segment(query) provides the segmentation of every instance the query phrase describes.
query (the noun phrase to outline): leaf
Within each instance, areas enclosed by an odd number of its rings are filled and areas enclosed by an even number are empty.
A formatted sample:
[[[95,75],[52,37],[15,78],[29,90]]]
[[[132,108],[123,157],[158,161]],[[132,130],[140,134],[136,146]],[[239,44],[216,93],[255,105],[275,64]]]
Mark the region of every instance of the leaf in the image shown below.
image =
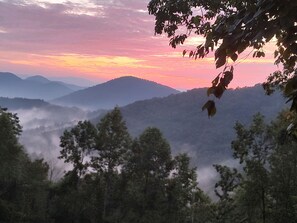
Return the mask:
[[[232,67],[231,65],[230,72],[232,72],[233,74],[234,69],[233,65]]]
[[[219,100],[222,96],[225,90],[225,87],[220,83],[215,89],[214,93],[215,97],[219,98]]]
[[[275,59],[278,55],[279,53],[276,49],[274,52],[274,57]]]
[[[221,73],[218,74],[218,75],[212,82],[213,87],[217,85],[219,81],[220,75]]]
[[[207,96],[211,96],[209,95],[214,94],[215,90],[215,86],[208,88],[207,92]]]
[[[210,100],[206,102],[202,108],[202,110],[203,112],[206,108],[208,112],[208,116],[211,117],[215,115],[216,114],[216,110],[215,103],[213,100]]]
[[[243,52],[247,47],[245,43],[243,42],[241,42],[238,46],[237,51],[239,54]]]
[[[187,51],[188,50],[183,50],[183,57],[186,55]]]
[[[294,93],[295,91],[296,93],[297,87],[297,78],[292,78],[288,80],[284,90],[284,94],[287,98],[288,97]]]
[[[194,53],[195,52],[191,51],[190,50],[189,57],[192,57]]]
[[[201,16],[198,15],[193,18],[193,23],[197,26],[199,26],[201,20]]]
[[[297,111],[297,100],[296,96],[293,100],[290,110],[291,111]]]
[[[238,54],[235,53],[231,55],[231,59],[235,62],[238,58]]]
[[[218,68],[222,66],[226,63],[226,57],[225,56],[221,56],[217,58],[216,63],[216,68]]]
[[[222,80],[223,81],[223,85],[226,87],[228,87],[228,85],[229,85],[233,78],[233,72],[229,71],[225,71],[224,74],[224,76]]]
[[[222,49],[218,48],[215,52],[216,66],[216,68],[218,68],[224,65],[225,65],[226,61],[226,53],[224,48]]]
[[[211,33],[207,34],[205,44],[205,48],[208,48],[212,45],[213,41],[212,42],[213,35],[214,34]]]

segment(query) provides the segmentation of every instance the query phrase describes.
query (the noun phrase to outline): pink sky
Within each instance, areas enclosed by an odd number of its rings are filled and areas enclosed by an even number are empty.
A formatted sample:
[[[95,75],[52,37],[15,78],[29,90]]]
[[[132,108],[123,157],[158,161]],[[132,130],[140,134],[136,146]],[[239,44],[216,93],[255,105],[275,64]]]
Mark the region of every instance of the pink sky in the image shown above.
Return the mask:
[[[5,0],[0,0],[0,71],[9,71],[21,75],[42,75],[49,78],[67,76],[80,77],[91,80],[97,84],[117,77],[130,75],[158,82],[182,90],[208,86],[220,71],[215,69],[213,56],[197,61],[182,57],[182,49],[194,49],[195,45],[201,43],[202,39],[194,36],[183,46],[176,49],[169,47],[167,38],[162,36],[154,36],[154,17],[147,14],[146,6],[149,0]],[[273,64],[273,52],[272,47],[268,47],[266,51],[267,58],[259,60],[249,57],[236,66],[234,79],[230,87],[250,86],[264,81],[268,74],[277,69]],[[248,52],[242,54],[239,58],[243,58]]]

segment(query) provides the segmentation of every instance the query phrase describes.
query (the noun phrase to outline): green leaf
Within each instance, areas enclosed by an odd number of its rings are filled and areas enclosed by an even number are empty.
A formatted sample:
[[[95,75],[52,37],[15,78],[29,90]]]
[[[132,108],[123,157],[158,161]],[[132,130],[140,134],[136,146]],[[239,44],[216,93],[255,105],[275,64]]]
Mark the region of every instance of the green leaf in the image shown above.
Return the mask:
[[[201,20],[201,16],[197,15],[198,16],[193,17],[193,23],[197,26],[199,26]]]

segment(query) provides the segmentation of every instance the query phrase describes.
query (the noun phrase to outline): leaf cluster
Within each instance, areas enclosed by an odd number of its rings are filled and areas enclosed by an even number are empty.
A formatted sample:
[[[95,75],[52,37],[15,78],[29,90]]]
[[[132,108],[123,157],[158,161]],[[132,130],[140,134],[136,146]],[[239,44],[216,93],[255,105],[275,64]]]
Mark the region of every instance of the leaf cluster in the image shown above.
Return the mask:
[[[199,35],[205,38],[204,44],[198,45],[196,49],[188,51],[182,51],[184,56],[188,53],[190,58],[203,58],[211,52],[214,52],[216,68],[228,65],[229,58],[234,62],[238,61],[239,55],[249,48],[254,51],[253,56],[257,58],[265,57],[264,47],[267,42],[276,42],[276,49],[274,54],[275,60],[275,64],[282,65],[283,69],[280,75],[271,75],[264,84],[265,90],[270,93],[281,84],[286,84],[286,81],[296,74],[297,48],[297,4],[295,0],[247,0],[243,1],[231,0],[218,1],[208,0],[187,0],[183,1],[163,0],[151,0],[148,5],[149,13],[155,16],[155,33],[160,34],[165,33],[170,39],[169,44],[174,48],[178,45],[184,43],[189,36],[194,35]],[[211,116],[216,112],[212,103],[207,103],[208,113]],[[296,110],[294,102],[297,96],[294,92],[292,96],[293,103],[292,108]]]

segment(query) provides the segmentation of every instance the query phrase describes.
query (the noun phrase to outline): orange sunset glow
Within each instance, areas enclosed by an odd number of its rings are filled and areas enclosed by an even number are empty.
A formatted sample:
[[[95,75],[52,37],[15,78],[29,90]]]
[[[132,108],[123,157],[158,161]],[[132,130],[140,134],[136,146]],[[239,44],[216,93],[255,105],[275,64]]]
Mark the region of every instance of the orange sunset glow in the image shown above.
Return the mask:
[[[104,0],[93,1],[89,0],[16,0],[12,1],[6,0],[0,0],[0,12],[2,16],[0,26],[1,53],[0,60],[1,71],[7,71],[15,73],[21,76],[42,75],[49,78],[68,77],[78,77],[90,80],[94,83],[99,83],[122,76],[134,76],[150,80],[182,90],[208,86],[212,80],[220,71],[215,69],[214,59],[212,55],[207,58],[196,60],[182,57],[182,49],[193,49],[198,44],[203,42],[203,38],[195,36],[188,39],[184,46],[173,49],[168,45],[168,38],[154,35],[154,17],[149,15],[146,8],[149,0],[120,0],[116,1]],[[245,57],[249,52],[243,52],[235,67],[235,76],[230,88],[250,86],[263,82],[269,74],[277,69],[273,64],[273,43],[266,47],[266,59],[255,59],[251,56]]]

